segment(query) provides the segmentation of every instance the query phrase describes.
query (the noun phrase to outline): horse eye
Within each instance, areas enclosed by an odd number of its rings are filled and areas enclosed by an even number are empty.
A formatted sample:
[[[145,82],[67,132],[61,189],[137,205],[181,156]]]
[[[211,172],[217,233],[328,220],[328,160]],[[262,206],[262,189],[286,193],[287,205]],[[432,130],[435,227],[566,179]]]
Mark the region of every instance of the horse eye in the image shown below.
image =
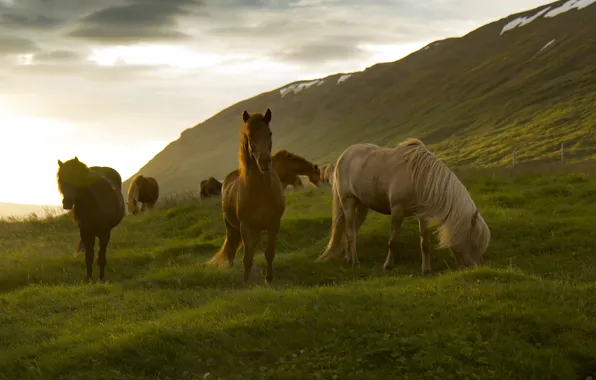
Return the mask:
[[[270,136],[272,136],[272,132],[270,132]]]

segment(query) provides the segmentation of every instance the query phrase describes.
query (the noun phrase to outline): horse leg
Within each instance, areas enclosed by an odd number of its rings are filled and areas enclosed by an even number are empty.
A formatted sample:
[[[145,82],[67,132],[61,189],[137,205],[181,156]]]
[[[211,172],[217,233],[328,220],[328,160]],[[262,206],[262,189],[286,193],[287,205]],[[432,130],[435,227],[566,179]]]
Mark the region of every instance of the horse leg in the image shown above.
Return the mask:
[[[81,230],[80,234],[81,240],[85,248],[85,258],[87,273],[87,280],[90,281],[92,277],[92,270],[94,258],[95,239],[95,235],[89,231]]]
[[[353,267],[358,266],[359,264],[356,247],[357,233],[356,228],[356,210],[358,206],[358,202],[355,198],[351,197],[347,197],[342,199],[342,203],[344,211],[346,224],[346,231],[348,247],[346,256],[349,258],[351,263]]]
[[[229,224],[229,222],[224,218],[226,229],[226,239],[224,243],[224,247],[222,248],[228,260],[230,268],[232,267],[235,259],[236,254],[240,245],[242,241],[242,237],[240,231]]]
[[[368,214],[368,208],[366,207],[361,203],[357,205],[355,215],[355,233],[358,234],[359,230],[366,219]],[[349,258],[347,251],[345,257],[346,261],[350,262],[350,256]]]
[[[107,262],[106,254],[107,252],[107,248],[111,235],[110,231],[108,231],[100,235],[99,238],[98,264],[100,273],[99,274],[99,280],[103,282],[104,280],[105,269]]]
[[[421,219],[419,219],[420,240],[422,257],[422,276],[428,276],[432,274],[430,262],[430,230],[428,226],[428,221]]]
[[[391,270],[394,266],[395,256],[396,258],[399,246],[399,236],[401,228],[402,223],[404,218],[404,209],[399,205],[393,207],[391,211],[390,224],[390,236],[388,246],[388,254],[385,262],[383,266],[384,270]]]
[[[273,262],[275,257],[276,251],[276,240],[277,234],[279,230],[280,225],[279,221],[270,226],[268,230],[268,239],[267,246],[265,252],[265,257],[267,262],[266,279],[267,283],[271,283],[273,278]]]
[[[244,282],[247,283],[249,278],[253,263],[255,249],[259,242],[260,235],[260,231],[251,228],[242,222],[240,226],[240,231],[243,243],[244,249],[243,263],[245,272],[244,277]]]

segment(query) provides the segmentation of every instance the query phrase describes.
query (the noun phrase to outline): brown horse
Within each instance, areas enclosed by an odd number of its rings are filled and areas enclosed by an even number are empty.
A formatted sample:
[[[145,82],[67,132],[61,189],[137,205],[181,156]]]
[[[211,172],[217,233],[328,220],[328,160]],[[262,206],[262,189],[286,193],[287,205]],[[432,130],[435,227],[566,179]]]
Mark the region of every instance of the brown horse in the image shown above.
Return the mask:
[[[227,262],[229,266],[233,266],[234,258],[242,241],[244,248],[244,282],[248,281],[253,262],[255,248],[259,243],[261,231],[266,230],[268,234],[268,239],[265,255],[267,263],[266,280],[269,284],[273,278],[273,262],[276,251],[276,237],[280,226],[281,218],[285,210],[285,198],[281,182],[275,170],[270,170],[271,164],[272,133],[269,126],[272,115],[268,108],[265,114],[255,113],[251,115],[245,110],[242,116],[244,125],[241,131],[239,154],[239,169],[228,174],[224,180],[222,189],[222,207],[226,231],[226,238],[222,247],[207,264],[212,265],[221,265]]]
[[[388,254],[384,265],[384,269],[391,269],[398,252],[398,240],[403,218],[414,215],[419,219],[422,259],[422,274],[431,274],[429,228],[435,224],[439,225],[439,248],[450,248],[459,264],[469,266],[480,264],[490,241],[490,231],[468,191],[452,171],[427,149],[419,139],[408,139],[394,148],[381,148],[372,144],[356,144],[347,148],[336,162],[335,179],[332,189],[333,197],[332,234],[326,250],[320,255],[319,260],[337,256],[344,248],[344,238],[347,238],[346,259],[354,265],[359,264],[356,248],[357,232],[367,216],[368,208],[391,217],[391,223]]]
[[[284,188],[287,186],[291,185],[295,188],[303,186],[301,179],[297,176],[303,175],[308,177],[310,183],[317,188],[320,180],[320,173],[318,165],[313,164],[300,155],[282,149],[275,152],[272,157],[272,164],[281,181]]]
[[[222,190],[222,183],[213,177],[209,177],[208,179],[201,181],[200,186],[200,198],[205,199],[214,196],[220,195]]]
[[[127,204],[128,212],[133,215],[137,215],[139,212],[143,212],[149,209],[149,210],[153,208],[159,196],[159,186],[155,178],[141,175],[138,175],[130,184],[127,196]],[[142,203],[141,209],[139,211],[138,202]]]
[[[106,255],[112,229],[120,223],[124,215],[124,201],[121,191],[122,182],[120,174],[112,168],[106,167],[88,167],[76,157],[66,162],[58,160],[59,168],[57,175],[58,188],[63,197],[62,203],[65,210],[73,210],[73,215],[79,226],[80,236],[79,249],[84,248],[87,271],[87,280],[91,279],[94,256],[95,238],[99,238],[98,266],[100,271],[98,280],[103,281],[107,262]]]

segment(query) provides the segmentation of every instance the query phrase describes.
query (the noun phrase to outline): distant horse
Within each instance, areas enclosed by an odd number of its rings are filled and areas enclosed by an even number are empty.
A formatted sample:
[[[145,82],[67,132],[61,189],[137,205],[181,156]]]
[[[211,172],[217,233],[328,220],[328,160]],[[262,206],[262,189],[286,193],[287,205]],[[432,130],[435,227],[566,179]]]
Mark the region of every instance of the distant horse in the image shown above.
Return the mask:
[[[244,282],[248,281],[253,262],[254,252],[259,242],[262,229],[268,231],[268,239],[265,255],[267,263],[266,280],[269,284],[273,278],[273,262],[276,251],[276,239],[279,229],[282,216],[285,210],[285,197],[281,182],[276,171],[270,169],[272,165],[271,151],[272,143],[272,133],[269,126],[272,115],[268,108],[265,114],[255,113],[251,115],[245,110],[242,115],[244,123],[241,133],[239,153],[239,169],[228,174],[224,180],[222,190],[222,207],[226,229],[226,239],[219,252],[214,255],[207,265],[222,265],[227,262],[229,266],[233,266],[234,258],[242,241],[244,248]]]
[[[222,183],[213,177],[209,177],[208,179],[201,181],[200,186],[200,198],[205,199],[214,196],[220,195],[222,190]]]
[[[320,173],[318,165],[311,163],[303,157],[283,149],[275,152],[272,157],[272,164],[281,181],[284,188],[287,186],[292,185],[294,188],[303,187],[303,184],[301,180],[298,176],[303,175],[308,177],[310,183],[317,188],[320,180]]]
[[[439,248],[450,248],[458,263],[466,266],[479,265],[490,241],[490,231],[468,191],[452,171],[427,149],[419,139],[408,139],[394,148],[381,148],[372,144],[356,144],[347,148],[337,160],[334,172],[332,226],[331,238],[326,249],[317,260],[323,260],[339,255],[344,249],[344,238],[348,238],[345,258],[354,266],[359,264],[356,246],[357,232],[366,218],[369,209],[391,216],[391,222],[388,254],[383,267],[387,270],[393,268],[398,251],[398,240],[403,218],[415,215],[419,220],[422,260],[422,275],[431,274],[429,228],[438,224]]]
[[[59,168],[57,175],[58,188],[63,197],[62,203],[65,210],[73,210],[73,215],[79,227],[80,239],[78,250],[84,249],[87,272],[87,280],[91,279],[94,256],[95,238],[99,238],[98,264],[100,272],[99,277],[100,281],[104,281],[105,267],[107,262],[106,253],[112,229],[120,223],[124,215],[124,201],[121,191],[122,182],[120,174],[114,169],[107,167],[88,167],[76,158],[63,162],[58,160]]]
[[[333,164],[328,164],[324,165],[320,165],[320,181],[323,183],[332,185],[333,183],[333,176],[335,165]]]
[[[153,208],[159,196],[159,186],[155,178],[141,175],[138,175],[130,184],[127,196],[127,204],[128,212],[133,215],[137,215],[139,213]],[[139,211],[138,202],[142,203],[141,209]]]

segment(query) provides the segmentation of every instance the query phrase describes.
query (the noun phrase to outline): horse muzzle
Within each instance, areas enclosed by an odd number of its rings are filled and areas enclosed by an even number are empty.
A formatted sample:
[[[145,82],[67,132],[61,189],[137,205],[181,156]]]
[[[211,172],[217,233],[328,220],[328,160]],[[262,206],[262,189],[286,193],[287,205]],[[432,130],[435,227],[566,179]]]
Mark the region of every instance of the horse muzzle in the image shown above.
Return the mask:
[[[71,210],[72,209],[74,205],[72,201],[70,200],[66,201],[68,200],[63,199],[62,203],[63,209],[67,210]]]
[[[271,158],[268,156],[257,156],[255,155],[254,157],[258,167],[260,171],[264,173],[269,171],[271,164]]]

